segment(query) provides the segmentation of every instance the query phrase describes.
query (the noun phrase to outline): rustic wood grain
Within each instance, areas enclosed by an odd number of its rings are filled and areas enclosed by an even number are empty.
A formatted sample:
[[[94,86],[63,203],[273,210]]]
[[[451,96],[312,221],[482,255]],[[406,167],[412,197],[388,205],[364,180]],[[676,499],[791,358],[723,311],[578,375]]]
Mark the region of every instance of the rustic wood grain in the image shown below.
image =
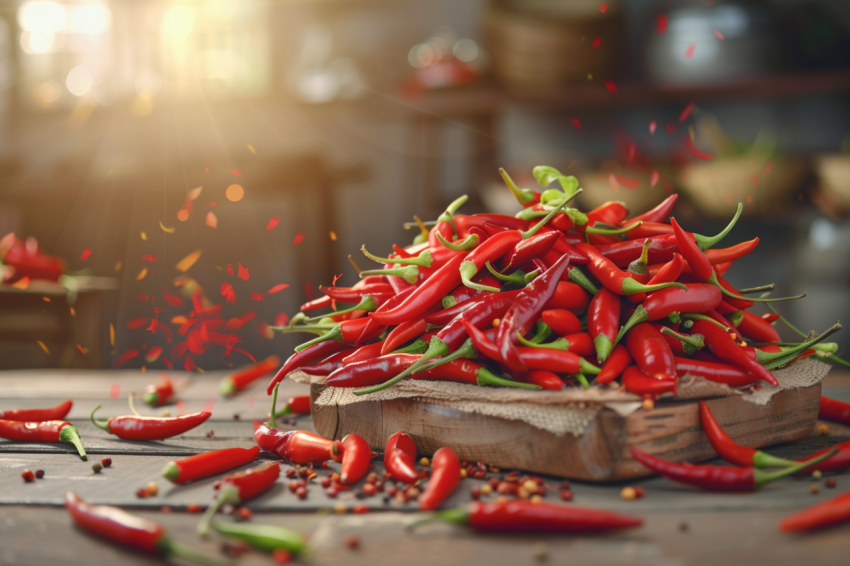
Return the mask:
[[[525,423],[460,411],[421,399],[402,398],[388,401],[365,401],[347,405],[313,406],[313,417],[316,430],[325,437],[339,439],[352,432],[359,434],[376,449],[382,448],[389,436],[402,429],[414,437],[421,452],[428,456],[443,445],[453,448],[463,460],[484,461],[492,465],[578,479],[601,481],[620,480],[642,476],[650,472],[631,458],[627,446],[634,446],[649,453],[674,461],[707,459],[716,455],[701,429],[697,401],[659,402],[652,410],[639,410],[624,418],[608,408],[600,411],[581,437],[569,435],[558,436]],[[736,396],[717,398],[708,401],[718,421],[731,436],[746,446],[761,447],[797,439],[807,435],[815,426],[821,388],[818,384],[804,389],[779,392],[765,407],[749,403]]]

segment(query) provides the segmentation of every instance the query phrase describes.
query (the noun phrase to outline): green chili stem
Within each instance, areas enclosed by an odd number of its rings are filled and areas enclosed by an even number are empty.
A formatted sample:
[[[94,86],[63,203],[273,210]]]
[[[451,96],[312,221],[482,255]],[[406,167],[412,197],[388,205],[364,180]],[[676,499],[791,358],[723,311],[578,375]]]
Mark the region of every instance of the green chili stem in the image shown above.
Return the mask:
[[[479,386],[495,386],[510,387],[532,389],[541,389],[540,386],[528,383],[517,382],[502,378],[497,376],[491,372],[486,367],[482,367],[476,371],[476,376]]]
[[[502,178],[515,198],[521,205],[526,205],[535,199],[534,191],[528,189],[523,189],[518,187],[503,168],[499,168],[499,172]]]
[[[776,302],[800,299],[806,297],[807,292],[797,296],[774,298],[747,298],[729,291],[719,283],[716,272],[712,272],[711,277],[705,282],[713,284],[725,295],[733,298],[746,301],[761,302],[769,303],[770,302]]]
[[[389,269],[372,270],[362,271],[359,273],[361,279],[371,276],[398,276],[403,278],[408,283],[413,284],[417,282],[419,275],[419,271],[417,266],[408,266]]]
[[[642,224],[642,221],[639,221],[626,227],[622,228],[609,229],[601,228],[597,228],[594,226],[590,226],[585,229],[585,234],[606,235],[619,235],[627,232],[636,228]]]
[[[731,230],[735,225],[740,217],[743,209],[743,204],[739,202],[735,215],[728,225],[718,234],[712,237],[708,237],[694,233],[694,236],[700,249],[704,251],[712,247],[721,241]]]
[[[754,293],[757,292],[770,291],[775,289],[775,284],[769,284],[761,286],[750,288],[743,289],[739,289],[738,292],[743,295],[744,294]]]
[[[431,267],[432,261],[432,257],[429,250],[425,250],[418,256],[410,258],[382,258],[374,255],[367,251],[364,244],[361,248],[362,253],[367,257],[372,260],[379,263],[388,264],[413,265],[423,267]]]
[[[582,271],[576,266],[569,266],[568,269],[570,280],[577,284],[594,296],[598,293],[598,289]]]
[[[419,368],[418,372],[422,372],[427,371],[436,367],[460,358],[472,359],[478,357],[477,351],[474,348],[471,339],[467,339],[459,348],[450,354],[425,364]]]
[[[534,344],[540,344],[544,340],[550,336],[553,331],[544,321],[540,320],[535,324],[535,334],[530,341]]]
[[[590,386],[588,381],[585,375],[581,373],[579,373],[575,375],[575,377],[580,384],[582,388],[587,389],[589,389]]]
[[[700,334],[693,334],[689,336],[683,335],[667,327],[662,327],[661,332],[662,334],[666,334],[680,340],[684,345],[685,352],[692,355],[696,350],[705,347],[704,336]]]
[[[757,468],[753,469],[754,488],[759,488],[770,482],[783,477],[797,473],[810,466],[830,458],[838,452],[837,447],[832,449],[817,457],[811,458],[807,460],[774,472],[765,472]]]
[[[272,398],[271,409],[269,416],[268,427],[271,429],[276,429],[276,419],[278,415],[276,413],[276,403],[280,381],[275,386],[273,390]],[[285,412],[289,407],[287,405],[282,412]]]
[[[710,322],[718,326],[728,332],[728,331],[732,330],[730,328],[713,319],[710,317],[701,314],[695,313],[685,313],[680,316],[685,319],[696,320],[702,320]]]
[[[801,331],[781,315],[772,304],[768,303],[767,304],[768,309],[775,314],[779,314],[779,321],[783,322],[787,327],[797,334],[806,339],[807,335]]]
[[[460,244],[454,244],[448,241],[437,231],[436,235],[441,244],[446,248],[453,251],[468,251],[474,249],[478,244],[481,238],[476,234],[469,234]]]
[[[240,503],[239,491],[236,486],[224,484],[220,488],[217,496],[213,503],[207,508],[196,529],[197,534],[202,537],[208,536],[210,522],[217,511],[225,504],[236,505]]]
[[[420,220],[416,222],[407,222],[403,223],[403,229],[408,230],[414,228],[421,225],[427,227],[432,227],[437,224],[437,220],[431,221],[422,221]],[[418,218],[415,215],[414,218]]]
[[[466,286],[477,290],[494,292],[498,293],[501,289],[494,287],[471,282],[471,278],[478,274],[478,270],[474,262],[469,260],[466,260],[461,263],[460,272],[463,284]]]
[[[105,424],[100,423],[96,421],[94,416],[95,412],[103,406],[99,403],[93,410],[90,416],[91,422],[97,427],[109,433],[110,433],[108,422]]]
[[[428,346],[428,342],[420,338],[419,338],[411,344],[405,347],[394,350],[392,353],[396,354],[399,353],[423,353],[427,350]]]
[[[759,352],[757,355],[757,360],[764,365],[766,369],[773,369],[789,362],[796,358],[799,354],[812,346],[822,341],[829,336],[842,328],[841,324],[837,323],[829,329],[812,340],[802,343],[795,347],[780,353],[771,353]],[[764,362],[770,362],[765,365]]]
[[[512,283],[523,286],[526,284],[526,274],[519,269],[510,275],[504,275],[496,270],[488,260],[485,264],[485,266],[490,273],[497,279],[503,281]]]
[[[295,347],[295,352],[300,352],[309,347],[320,342],[332,339],[339,341],[342,341],[342,335],[339,324],[333,327],[325,334]]]
[[[232,562],[204,554],[184,544],[174,540],[167,536],[159,541],[157,545],[162,552],[168,555],[172,555],[188,561],[190,561],[207,566],[231,566]]]
[[[544,218],[533,227],[522,233],[522,238],[527,239],[533,236],[557,214],[562,211],[570,201],[579,195],[583,191],[580,189],[568,197],[547,214]]]
[[[87,454],[82,444],[78,429],[71,424],[60,429],[59,437],[59,441],[72,443],[78,451],[79,455],[83,461],[87,461]]]
[[[324,318],[350,313],[356,311],[365,311],[370,312],[375,310],[378,306],[377,302],[372,296],[364,296],[358,304],[347,309],[332,312],[327,315],[303,319],[308,323],[320,320]]]
[[[423,354],[421,358],[405,370],[384,383],[353,392],[356,395],[364,395],[379,391],[393,385],[408,375],[416,372],[430,360],[437,357],[445,356],[449,353],[447,344],[435,336],[431,338],[428,350]]]

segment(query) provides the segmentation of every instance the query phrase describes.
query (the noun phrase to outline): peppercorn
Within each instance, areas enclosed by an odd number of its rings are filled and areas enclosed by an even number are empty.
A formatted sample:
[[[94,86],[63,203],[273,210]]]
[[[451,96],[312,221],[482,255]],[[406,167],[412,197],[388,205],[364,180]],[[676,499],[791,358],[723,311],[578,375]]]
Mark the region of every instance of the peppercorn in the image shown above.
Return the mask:
[[[655,404],[653,400],[648,398],[644,400],[642,406],[643,410],[650,410],[654,409]]]
[[[186,510],[190,513],[199,513],[203,511],[203,509],[198,505],[194,503],[190,503],[189,505],[188,503]]]
[[[430,460],[426,457],[422,457],[419,462],[420,465],[422,466],[426,466],[426,467],[430,465]]]
[[[534,504],[540,503],[543,499],[541,495],[537,494],[535,494],[530,498],[530,502]]]
[[[336,498],[338,494],[339,493],[337,489],[333,488],[330,488],[324,491],[327,497],[332,498]]]
[[[815,470],[811,475],[812,480],[815,481],[819,481],[822,477],[822,472],[819,470]]]
[[[821,436],[827,436],[830,434],[830,430],[828,425],[824,424],[820,424],[817,429],[818,435]]]
[[[464,468],[462,468],[460,472],[461,478],[466,478],[468,477],[467,470]]]
[[[308,493],[306,488],[302,486],[303,487],[298,487],[295,492],[296,496],[300,499],[306,499]]]
[[[377,484],[371,483],[367,483],[365,484],[364,484],[362,489],[364,494],[368,495],[366,496],[371,496],[378,492],[376,485]]]
[[[35,478],[33,473],[32,471],[28,469],[24,469],[21,474],[22,479],[27,483],[32,482],[33,482]]]
[[[481,487],[480,492],[481,495],[491,495],[493,490],[493,489],[490,484],[485,484],[485,485]],[[497,486],[498,484],[498,479],[497,481]]]
[[[329,488],[332,482],[330,478],[329,477],[325,477],[320,482],[322,487],[327,489],[328,488]]]
[[[106,468],[111,467],[112,461],[113,460],[109,457],[105,457],[101,459],[101,464]]]
[[[289,468],[285,473],[286,477],[291,478],[295,477],[297,473],[297,471],[293,468]]]
[[[828,478],[825,483],[826,487],[831,489],[836,487],[836,482],[835,478]]]
[[[365,483],[373,484],[377,482],[379,478],[377,473],[372,472],[367,475],[365,479]]]
[[[172,508],[169,506],[162,506],[160,510],[163,513],[170,513],[172,512]]]
[[[816,495],[820,493],[820,488],[818,484],[812,484],[810,488],[810,492],[811,494]]]
[[[351,534],[346,537],[345,542],[346,546],[350,549],[354,550],[359,549],[360,545],[360,538],[353,534]]]
[[[573,499],[573,495],[571,491],[567,490],[561,490],[559,495],[562,500],[566,501],[570,501]]]
[[[481,495],[481,489],[479,488],[472,488],[470,492],[471,498],[474,500],[479,500]]]
[[[337,514],[343,514],[347,513],[347,508],[345,504],[341,502],[339,503],[335,504],[334,509]]]
[[[135,493],[136,497],[142,499],[147,497],[147,493],[145,489],[141,488],[135,491]]]
[[[637,499],[643,498],[645,494],[645,489],[642,487],[638,486],[634,488],[635,490],[635,494]]]
[[[272,557],[276,564],[288,564],[291,560],[291,556],[290,552],[283,548],[276,548],[272,553]]]
[[[362,504],[355,504],[352,509],[353,513],[356,514],[364,514],[369,512],[369,508],[366,505]]]
[[[250,520],[252,517],[252,511],[245,507],[243,507],[238,510],[238,515],[241,520],[246,521]]]
[[[44,471],[40,469],[35,471],[35,477],[38,479],[42,479],[44,476]]]
[[[621,489],[620,495],[621,499],[626,500],[632,500],[636,499],[636,491],[632,486],[628,486]]]
[[[91,467],[95,474],[100,473],[103,468],[102,464],[99,462],[94,462],[91,466]]]
[[[682,521],[679,525],[679,531],[683,533],[685,533],[689,531],[689,527],[688,523]]]
[[[146,485],[145,490],[148,496],[153,496],[157,495],[158,491],[158,485],[154,482],[150,482]]]

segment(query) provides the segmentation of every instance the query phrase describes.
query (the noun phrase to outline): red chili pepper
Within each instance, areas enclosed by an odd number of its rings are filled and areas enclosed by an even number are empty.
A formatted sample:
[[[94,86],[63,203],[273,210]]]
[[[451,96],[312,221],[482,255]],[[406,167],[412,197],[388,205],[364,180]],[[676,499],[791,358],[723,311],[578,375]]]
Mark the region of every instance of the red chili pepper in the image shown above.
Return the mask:
[[[626,368],[633,364],[633,360],[626,347],[621,344],[617,344],[614,348],[604,365],[602,367],[600,372],[596,377],[595,382],[600,385],[605,385],[613,381],[621,375]]]
[[[309,394],[302,396],[290,397],[283,409],[275,414],[275,418],[283,417],[290,414],[305,415],[309,415],[311,412],[311,402]]]
[[[595,354],[595,347],[591,335],[587,332],[580,332],[568,335],[545,346],[553,347],[557,343],[559,348],[562,344],[566,350],[583,357],[589,357]]]
[[[504,269],[515,268],[519,268],[529,263],[534,259],[542,257],[549,252],[561,236],[560,232],[554,231],[542,232],[521,241],[505,254],[501,262]]]
[[[772,456],[762,451],[742,446],[731,439],[717,422],[705,401],[699,400],[700,418],[703,429],[710,443],[719,456],[728,462],[743,467],[754,467],[758,468],[794,466],[798,463],[789,460]]]
[[[564,309],[549,309],[542,311],[541,318],[557,335],[562,336],[579,333],[583,330],[581,322],[575,314],[568,310]]]
[[[344,484],[352,485],[360,481],[368,473],[373,451],[367,442],[357,434],[351,433],[341,440],[344,448],[341,467],[340,481]]]
[[[755,249],[759,242],[759,238],[757,237],[752,240],[746,241],[730,247],[722,249],[708,249],[705,253],[712,265],[717,265],[735,261],[747,255]]]
[[[553,372],[574,375],[582,372],[583,369],[580,356],[572,352],[547,348],[523,347],[516,348],[520,359],[527,368],[531,370],[537,369],[548,370]]]
[[[641,518],[609,511],[569,506],[557,505],[545,502],[536,502],[520,500],[485,502],[475,501],[465,507],[437,512],[430,520],[438,519],[459,525],[468,526],[480,531],[512,532],[528,532],[536,534],[542,532],[564,532],[597,533],[639,527],[644,523]]]
[[[525,208],[531,207],[540,202],[541,193],[533,190],[520,188],[516,185],[504,169],[500,168],[499,172],[511,192],[519,204],[520,204]]]
[[[347,344],[333,340],[318,343],[292,355],[272,379],[269,384],[267,390],[267,394],[271,395],[275,385],[284,379],[287,374],[301,367],[320,361],[333,354],[348,348]]]
[[[332,307],[333,303],[333,298],[326,296],[324,296],[308,302],[301,305],[300,310],[302,312],[309,312],[315,310]]]
[[[591,298],[587,291],[577,284],[572,282],[560,281],[557,286],[553,295],[544,306],[545,309],[563,309],[568,310],[579,316],[583,314],[587,311]]]
[[[208,534],[210,521],[221,506],[225,504],[238,505],[263,493],[271,488],[279,478],[280,472],[280,466],[278,462],[267,462],[254,468],[229,475],[222,479],[215,501],[208,507],[197,528],[197,533],[203,537]]]
[[[850,403],[847,403],[823,396],[821,396],[820,403],[819,413],[818,417],[823,420],[844,424],[850,426]]]
[[[238,392],[242,391],[249,385],[260,378],[275,370],[280,364],[280,360],[277,356],[273,355],[264,360],[227,376],[222,379],[219,386],[219,393],[223,396],[231,396]]]
[[[751,385],[760,379],[746,371],[730,365],[681,357],[675,357],[677,373],[678,377],[683,377],[688,374],[701,377],[709,381],[726,384],[732,387],[741,387]]]
[[[779,524],[780,530],[784,532],[796,532],[807,531],[839,524],[850,520],[850,491],[824,502],[819,503],[785,517]]]
[[[649,282],[650,285],[669,282],[678,280],[685,265],[684,259],[680,254],[676,253],[670,261],[665,264],[660,265],[657,270],[653,271],[654,266],[649,266],[649,270],[652,277]]]
[[[627,268],[629,264],[639,258],[643,250],[644,240],[629,240],[614,244],[598,246],[598,252],[620,269]],[[670,261],[678,250],[674,235],[664,235],[650,238],[650,245],[648,249],[649,264],[664,263]],[[577,247],[577,251],[583,252]]]
[[[577,250],[591,258],[587,268],[605,287],[619,295],[628,295],[643,292],[649,292],[673,286],[684,287],[681,283],[672,282],[651,286],[641,284],[619,269],[592,245],[580,243],[576,245]],[[643,249],[643,242],[640,247]]]
[[[724,301],[737,310],[743,310],[748,309],[756,303],[752,301],[744,299],[739,299],[735,297],[731,297],[728,295],[724,295]],[[718,276],[717,281],[724,289],[736,295],[740,296],[740,294],[732,285]]]
[[[638,222],[651,223],[662,223],[666,221],[675,205],[678,198],[678,194],[671,194],[654,208],[640,215],[622,222],[621,226],[627,227]]]
[[[159,407],[169,403],[173,400],[174,390],[173,385],[169,377],[164,372],[161,376],[161,382],[159,385],[153,384],[149,384],[146,388],[144,396],[144,402],[149,405],[155,407]]]
[[[569,263],[569,259],[564,256],[554,265],[536,278],[518,294],[514,302],[506,312],[499,325],[496,336],[496,344],[504,362],[512,369],[516,371],[523,371],[527,368],[519,358],[514,343],[517,339],[517,333],[526,334],[535,321],[536,316],[542,309],[545,304],[553,295],[562,274]]]
[[[14,268],[14,272],[6,275],[5,283],[12,284],[25,277],[32,279],[39,279],[57,281],[65,270],[65,264],[62,259],[44,254],[37,245],[31,246],[29,241],[25,242],[19,239],[15,239],[3,258],[4,263]]]
[[[54,407],[41,409],[20,409],[16,410],[0,411],[0,419],[10,421],[43,422],[41,421],[62,420],[70,411],[73,404],[72,400],[67,400]]]
[[[417,451],[415,441],[406,432],[397,432],[388,438],[385,448],[384,461],[386,470],[390,473],[393,480],[409,484],[414,484],[419,478],[418,474],[415,469],[415,459]]]
[[[634,312],[621,330],[618,339],[631,329],[635,324],[667,318],[671,313],[702,313],[716,308],[722,300],[722,293],[713,285],[702,283],[688,283],[685,289],[675,288],[667,288],[653,293],[641,304],[636,307]]]
[[[621,304],[618,295],[603,286],[591,301],[587,316],[587,322],[589,333],[593,339],[598,361],[602,363],[607,359],[617,338],[617,334],[619,326]]]
[[[673,227],[678,248],[694,275],[702,281],[707,281],[714,276],[714,272],[708,259],[702,251],[693,237],[682,229],[674,218],[671,218],[671,224]]]
[[[442,299],[442,305],[444,309],[449,310],[474,298],[482,294],[490,294],[492,291],[483,291],[479,289],[474,289],[463,285],[459,285],[449,294]],[[482,274],[482,278],[479,282],[484,285],[491,286],[497,286],[499,282],[488,274]],[[434,317],[440,314],[439,312],[429,316]],[[434,324],[440,324],[445,322],[434,322]]]
[[[451,307],[431,314],[426,316],[425,321],[429,324],[441,326],[447,324],[457,316],[480,302],[480,297],[476,296],[469,299],[461,303],[458,303]],[[482,292],[478,292],[485,296],[494,294],[488,291]]]
[[[737,326],[744,336],[752,340],[763,342],[780,342],[780,337],[777,331],[764,319],[745,310],[741,312],[743,316]]]
[[[426,317],[436,312],[439,308],[439,304],[435,304],[422,314],[408,321],[402,323],[395,327],[387,336],[383,343],[381,350],[381,355],[387,354],[397,349],[407,342],[414,339],[426,331],[429,324],[426,320]]]
[[[586,214],[588,221],[583,227],[591,226],[597,222],[601,222],[610,226],[616,226],[628,216],[628,210],[624,202],[616,201],[607,201],[601,205]]]
[[[626,391],[643,396],[645,395],[656,396],[666,393],[676,394],[677,386],[677,381],[669,379],[658,379],[649,377],[645,374],[636,366],[629,366],[624,371],[622,375],[622,384]]]
[[[763,319],[770,324],[772,324],[779,320],[780,316],[778,313],[766,313],[762,315]]]
[[[448,381],[483,386],[494,386],[513,387],[537,389],[536,386],[504,379],[495,375],[485,367],[469,359],[456,359],[423,372],[414,373],[410,378],[415,379]]]
[[[590,262],[588,258],[576,250],[563,233],[559,232],[559,238],[555,243],[549,253],[543,257],[551,257],[550,254],[554,253],[557,255],[567,255],[570,259],[570,263],[584,265]],[[545,232],[548,226],[544,226],[541,230],[541,232]],[[557,256],[552,262],[557,259]]]
[[[632,328],[625,336],[625,344],[630,354],[642,373],[654,379],[669,380],[676,380],[676,367],[673,352],[662,334],[648,323],[640,323]]]
[[[437,509],[445,499],[449,497],[461,483],[461,468],[460,461],[457,455],[451,448],[444,447],[437,450],[432,457],[432,472],[424,490],[419,497],[418,503],[421,510],[431,511]]]
[[[643,223],[625,233],[626,240],[641,240],[652,237],[673,234],[673,228],[669,224],[650,222],[643,222]],[[623,227],[626,227],[625,222]]]
[[[171,461],[162,469],[161,476],[178,485],[212,476],[252,462],[256,459],[260,451],[260,447],[256,446],[249,449],[241,448],[229,448],[206,452],[178,460]]]
[[[0,420],[0,438],[16,441],[31,442],[70,442],[75,446],[82,460],[87,460],[87,456],[81,442],[77,428],[66,421],[56,420],[33,422],[5,420]]]
[[[422,358],[422,354],[389,354],[375,358],[363,360],[346,365],[330,374],[325,381],[327,385],[335,387],[365,387],[382,384],[407,369]]]
[[[370,317],[361,335],[357,340],[354,345],[359,347],[365,344],[375,336],[379,335],[383,331],[385,327],[375,321]],[[401,290],[393,297],[389,299],[377,308],[376,312],[384,312],[393,309],[402,303],[417,287],[411,286]]]
[[[565,385],[564,381],[558,375],[551,371],[536,369],[517,374],[517,378],[532,386],[538,387],[544,390],[560,390],[564,389]]]
[[[356,348],[350,348],[332,355],[313,365],[300,368],[301,371],[309,375],[314,375],[325,376],[340,368],[344,365],[344,360],[357,352]],[[378,351],[380,348],[381,343],[378,343]],[[377,353],[373,355],[379,355]]]
[[[766,472],[752,467],[736,468],[725,466],[679,464],[667,461],[645,453],[633,447],[629,447],[631,453],[636,460],[654,472],[662,475],[672,480],[711,491],[734,492],[751,492],[775,480],[798,472],[806,467],[805,463],[798,464],[773,472]],[[838,451],[833,449],[829,455],[833,454]]]
[[[714,355],[722,360],[748,372],[774,386],[778,386],[778,382],[771,372],[766,369],[742,350],[730,335],[714,323],[702,320],[695,320],[690,332],[704,335],[705,343]]]
[[[839,451],[835,455],[819,463],[806,468],[800,472],[800,475],[809,475],[816,471],[821,471],[822,473],[831,472],[838,472],[850,468],[850,441],[833,446]],[[832,448],[827,448],[813,454],[810,458],[816,458],[828,452]]]
[[[371,359],[380,356],[380,353],[383,346],[383,341],[365,345],[354,350],[345,357],[342,360],[344,366],[360,361]]]
[[[75,523],[83,529],[123,546],[127,546],[146,553],[158,555],[173,555],[202,564],[210,566],[221,566],[229,563],[202,554],[173,540],[162,526],[150,520],[131,515],[116,507],[99,505],[90,505],[70,491],[65,494],[65,506]]]
[[[94,414],[102,406],[98,404],[91,413],[90,417],[93,424],[99,428],[122,439],[147,441],[154,440],[161,440],[179,435],[202,424],[211,416],[211,412],[201,412],[175,417],[148,417],[133,415],[129,415],[110,418],[105,425],[95,420]]]
[[[504,228],[510,230],[527,230],[530,222],[507,215],[487,213],[480,213],[470,216],[458,215],[454,217],[455,223],[458,229],[458,233],[459,237],[465,237],[469,234],[472,227],[479,227],[485,229],[492,237],[496,232],[490,232],[489,227],[495,227]]]
[[[520,290],[501,293],[494,293],[480,298],[480,302],[459,315],[439,331],[435,336],[447,344],[448,348],[453,350],[460,346],[468,335],[463,322],[467,322],[478,328],[491,325],[496,318],[503,318],[507,312],[518,298]]]
[[[323,287],[320,289],[325,295],[338,302],[349,303],[357,303],[367,296],[384,295],[393,294],[394,291],[391,285],[387,283],[375,283],[373,284],[350,287]]]

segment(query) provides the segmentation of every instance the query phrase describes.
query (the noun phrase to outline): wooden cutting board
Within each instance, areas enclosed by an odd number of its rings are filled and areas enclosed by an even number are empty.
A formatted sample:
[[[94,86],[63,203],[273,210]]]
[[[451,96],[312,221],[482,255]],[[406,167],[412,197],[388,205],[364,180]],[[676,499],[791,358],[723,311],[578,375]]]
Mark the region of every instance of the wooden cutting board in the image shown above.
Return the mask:
[[[698,461],[716,456],[701,427],[697,401],[659,401],[653,409],[636,411],[624,417],[609,408],[602,409],[580,437],[569,435],[558,436],[523,422],[461,411],[421,399],[401,398],[385,401],[365,401],[347,405],[312,406],[315,429],[326,438],[341,439],[349,433],[358,433],[376,450],[382,450],[389,436],[403,430],[415,438],[420,455],[430,455],[444,445],[453,448],[463,461],[483,461],[489,465],[583,480],[603,481],[620,480],[646,475],[651,473],[631,457],[627,446],[634,446],[648,453],[673,461]],[[766,406],[761,406],[745,401],[739,395],[706,399],[716,419],[728,434],[740,444],[755,448],[796,440],[809,434],[816,425],[821,387],[820,382],[809,387],[777,392]],[[325,386],[313,383],[311,393],[314,402]]]

